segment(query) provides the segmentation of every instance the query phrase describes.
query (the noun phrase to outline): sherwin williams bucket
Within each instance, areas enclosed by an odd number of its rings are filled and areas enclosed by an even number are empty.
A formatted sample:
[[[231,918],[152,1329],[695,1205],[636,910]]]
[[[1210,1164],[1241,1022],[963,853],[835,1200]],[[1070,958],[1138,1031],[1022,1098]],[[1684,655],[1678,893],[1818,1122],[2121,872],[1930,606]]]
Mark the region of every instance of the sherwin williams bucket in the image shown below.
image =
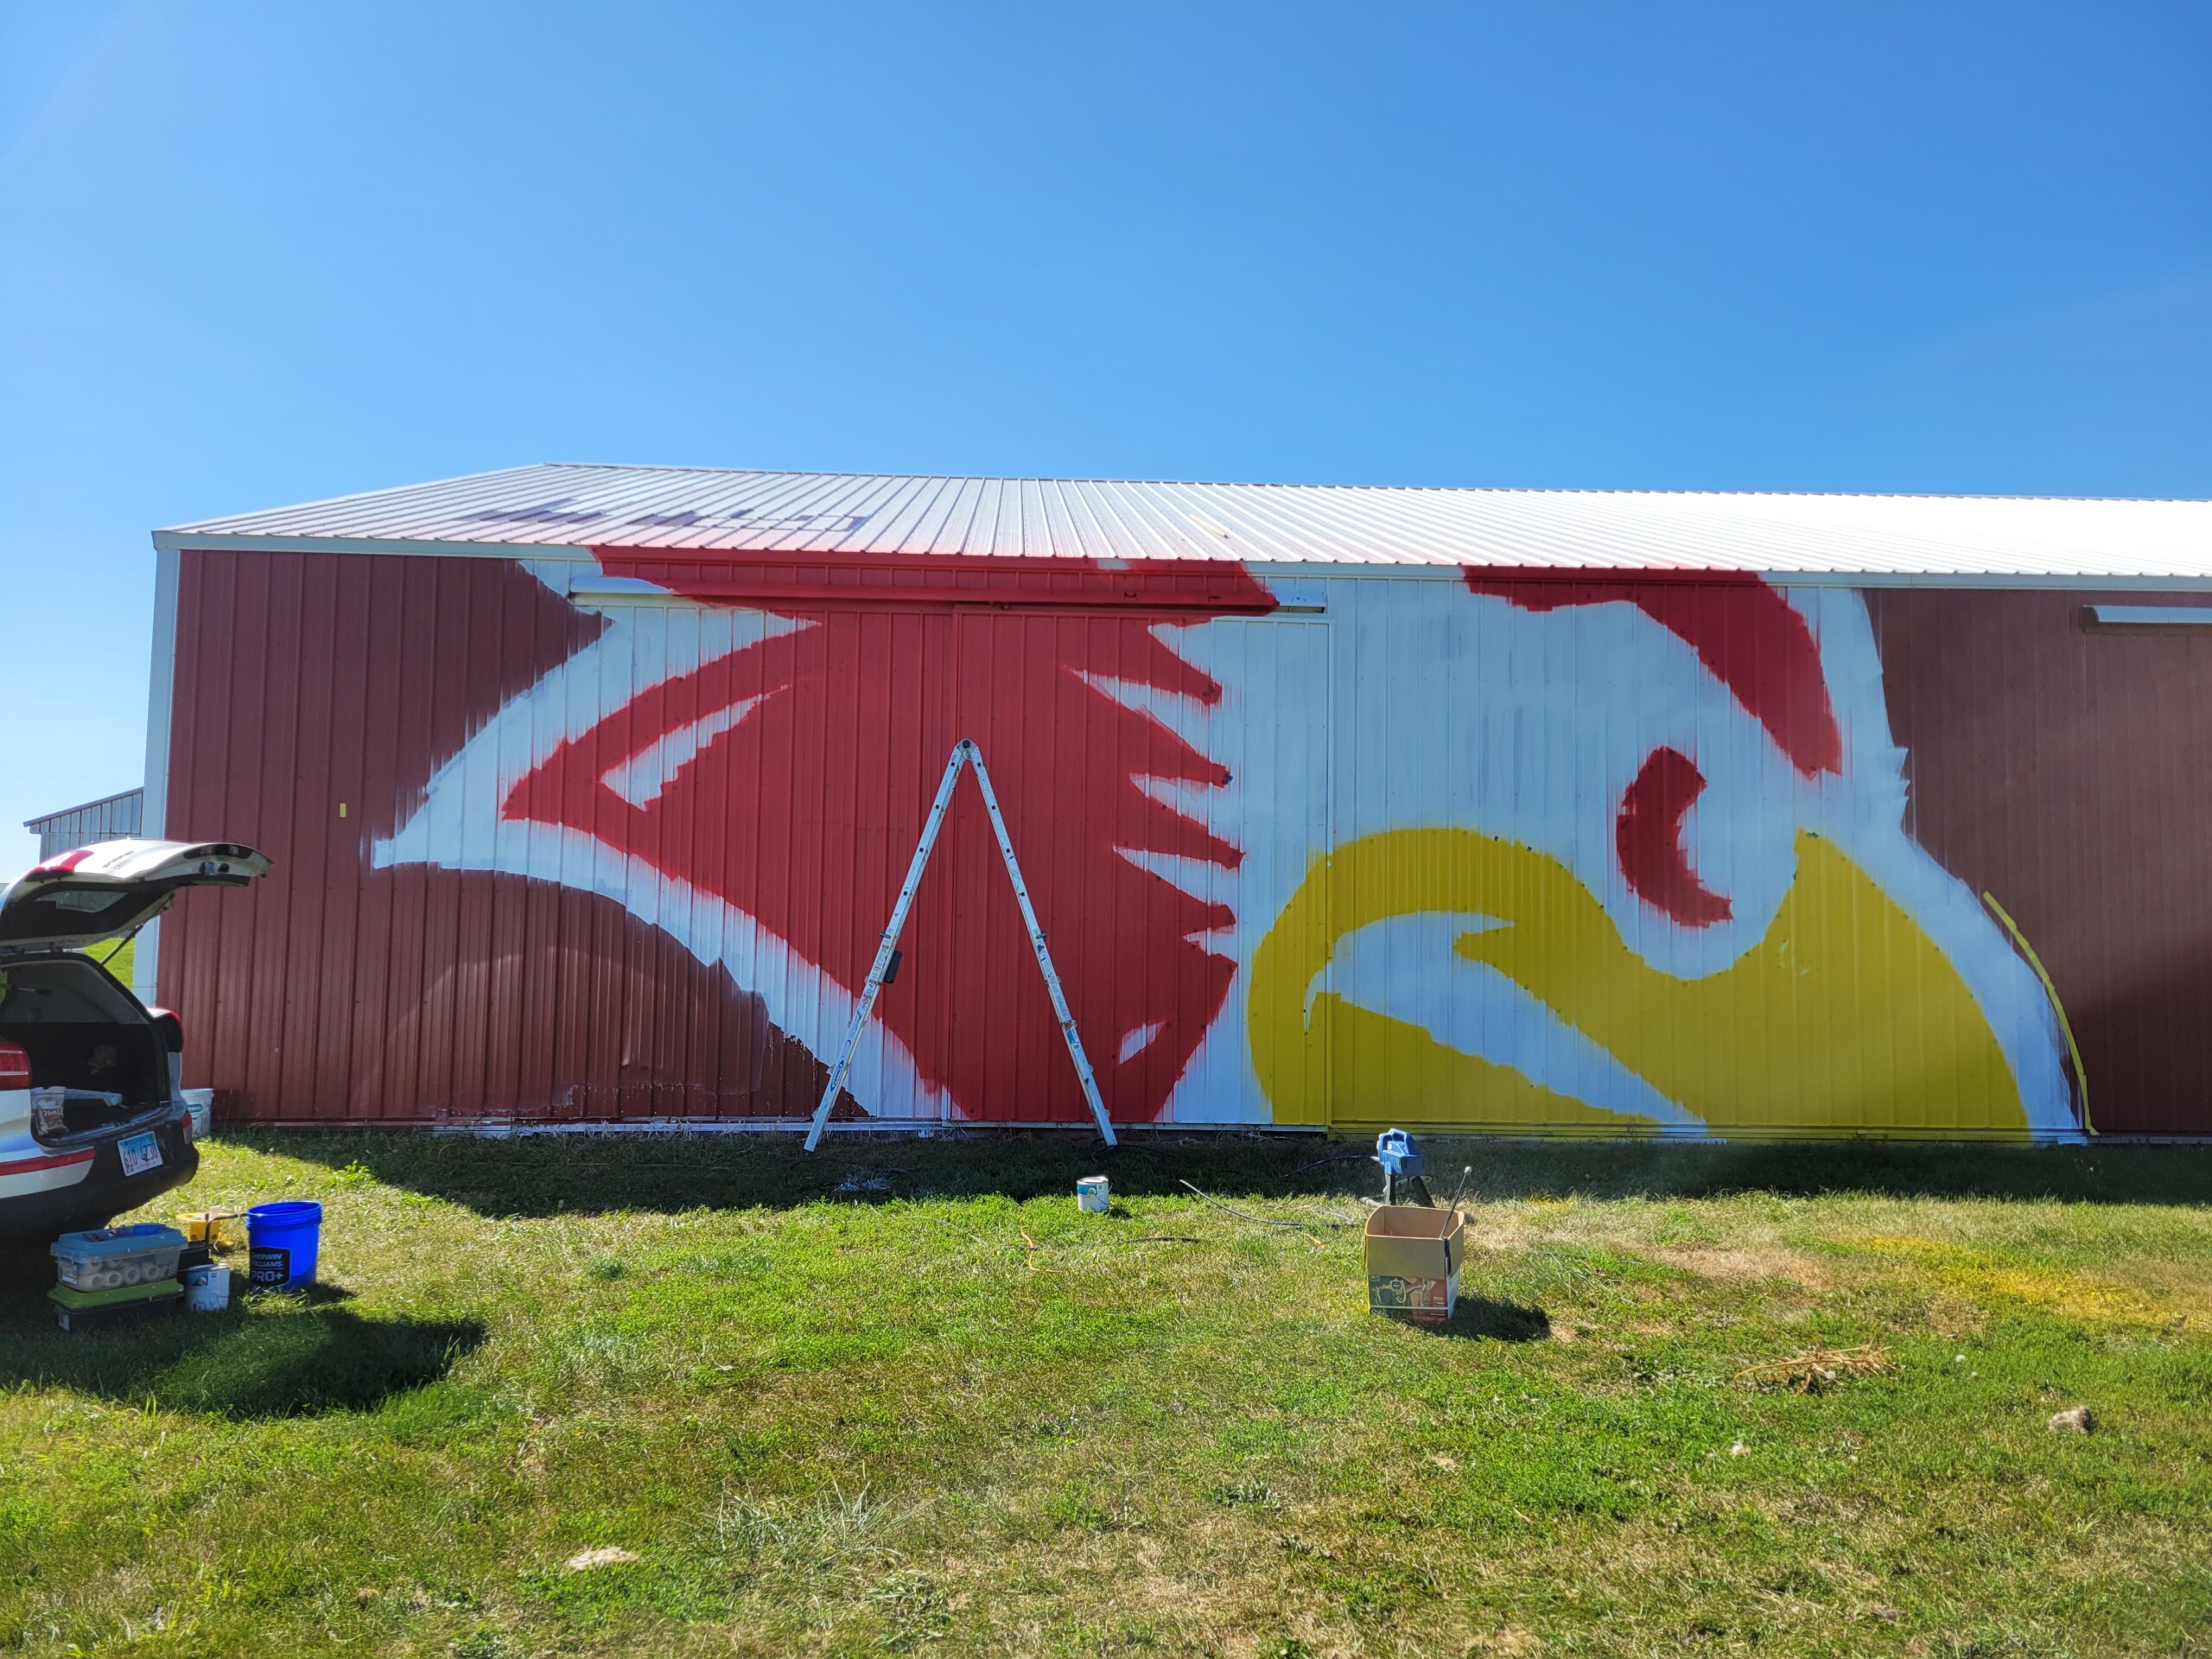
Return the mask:
[[[1106,1176],[1081,1177],[1077,1183],[1076,1192],[1079,1209],[1088,1213],[1108,1214],[1110,1207],[1109,1183]]]
[[[250,1283],[256,1290],[298,1288],[314,1281],[317,1267],[322,1207],[317,1201],[281,1201],[250,1208],[247,1212],[250,1259]]]

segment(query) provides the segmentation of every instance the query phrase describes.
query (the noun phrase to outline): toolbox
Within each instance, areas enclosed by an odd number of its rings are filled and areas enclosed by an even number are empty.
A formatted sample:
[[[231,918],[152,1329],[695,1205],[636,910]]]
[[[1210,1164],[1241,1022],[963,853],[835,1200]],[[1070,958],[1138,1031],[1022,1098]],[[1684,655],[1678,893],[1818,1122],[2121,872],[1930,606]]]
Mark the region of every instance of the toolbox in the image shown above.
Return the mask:
[[[60,1286],[78,1290],[99,1291],[175,1280],[185,1237],[178,1230],[156,1222],[61,1235],[50,1248]]]

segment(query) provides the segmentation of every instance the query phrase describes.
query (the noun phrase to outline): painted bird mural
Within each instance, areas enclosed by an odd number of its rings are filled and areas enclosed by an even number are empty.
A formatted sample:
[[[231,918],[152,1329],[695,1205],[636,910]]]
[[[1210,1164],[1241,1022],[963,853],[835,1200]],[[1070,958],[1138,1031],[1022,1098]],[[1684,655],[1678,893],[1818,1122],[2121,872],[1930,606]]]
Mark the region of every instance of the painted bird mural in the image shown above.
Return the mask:
[[[762,998],[777,1026],[823,1056],[840,1037],[950,745],[969,736],[984,751],[1109,1110],[1121,1122],[1443,1122],[1573,1132],[1681,1134],[1945,1132],[2064,1137],[2076,1132],[2053,1017],[2038,984],[1975,899],[1905,835],[1903,758],[1890,741],[1878,655],[1863,601],[1848,589],[1780,590],[1756,579],[1546,582],[1442,574],[1330,584],[1322,610],[1275,608],[1272,579],[1243,575],[1240,602],[1210,614],[758,609],[683,597],[595,601],[606,630],[506,706],[435,772],[419,809],[372,850],[377,861],[500,870],[609,895]],[[849,1084],[857,1108],[888,1116],[1074,1120],[1084,1109],[971,790],[963,791],[907,929],[906,969],[885,995]]]

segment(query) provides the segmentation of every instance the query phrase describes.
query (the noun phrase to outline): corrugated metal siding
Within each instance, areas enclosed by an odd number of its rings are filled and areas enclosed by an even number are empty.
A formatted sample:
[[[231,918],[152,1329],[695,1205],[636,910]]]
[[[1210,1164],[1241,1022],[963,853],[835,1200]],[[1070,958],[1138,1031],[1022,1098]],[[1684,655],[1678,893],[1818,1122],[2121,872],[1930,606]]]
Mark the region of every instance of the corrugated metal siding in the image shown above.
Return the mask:
[[[2043,992],[1976,897],[1993,891],[2045,957],[2083,1039],[2101,1129],[2204,1134],[2202,976],[2212,905],[2196,901],[2212,639],[2080,635],[2080,596],[1779,591],[1748,577],[1685,584],[1319,572],[1317,615],[1287,613],[1245,572],[1169,570],[1128,592],[1080,572],[1003,601],[1004,575],[954,566],[909,596],[877,572],[863,604],[573,601],[506,559],[194,550],[182,555],[167,834],[251,841],[279,861],[253,893],[188,893],[164,928],[160,988],[187,1018],[189,1070],[243,1119],[796,1117],[810,1111],[949,749],[962,736],[981,743],[1109,1108],[1119,1121],[1406,1122],[1573,1133],[2066,1135],[2073,1096]],[[964,784],[843,1110],[1073,1122],[1086,1116],[971,786]],[[726,574],[682,562],[641,567],[675,590]],[[836,574],[792,563],[793,588]]]
[[[1299,1017],[1331,1042],[1329,1117],[1341,1128],[1462,1122],[1533,1132],[1944,1136],[2069,1132],[2069,1110],[2040,992],[2001,934],[1903,834],[1876,661],[1854,593],[1779,594],[1762,584],[1559,583],[1482,574],[1453,601],[1428,584],[1385,577],[1332,584],[1328,614],[1337,644],[1338,772],[1326,938],[1286,973],[1257,961],[1252,995],[1286,1029]]]
[[[217,1084],[240,1118],[314,1122],[556,1113],[570,1117],[748,1114],[763,1090],[779,1090],[786,1058],[753,1000],[603,899],[487,874],[371,866],[367,849],[417,802],[435,766],[512,697],[588,642],[601,629],[506,563],[198,552],[186,556],[181,582],[168,834],[186,837],[232,834],[271,851],[279,868],[251,893],[186,893],[163,929],[161,995],[187,1019],[191,1080]],[[819,1086],[819,1070],[800,1054],[798,1094]]]
[[[136,836],[142,831],[144,791],[137,788],[26,822],[25,828],[39,837],[41,860],[101,840]]]
[[[2212,502],[1446,489],[798,474],[546,464],[216,519],[160,532],[166,546],[232,537],[764,553],[1401,564],[1910,575],[2212,575]]]
[[[1872,596],[1894,733],[1910,755],[1911,834],[1978,893],[1989,892],[2012,914],[2054,979],[2082,1050],[2096,1127],[2106,1133],[2191,1135],[2212,1131],[2212,638],[2196,631],[2085,630],[2082,608],[2110,594],[1923,593]]]
[[[702,646],[700,636],[755,613],[658,605],[586,616],[506,562],[193,551],[182,567],[168,833],[238,836],[271,852],[279,868],[253,894],[189,895],[166,926],[161,985],[195,1032],[191,1071],[228,1090],[238,1117],[288,1121],[523,1114],[589,1117],[798,1115],[812,1109],[820,1070],[804,1049],[785,1042],[721,964],[726,894],[851,985],[866,968],[943,760],[959,735],[984,746],[1041,916],[1090,950],[1062,964],[1079,1020],[1113,1039],[1096,1063],[1110,1103],[1130,1120],[1155,1116],[1218,1004],[1229,964],[1185,938],[1212,919],[1210,909],[1116,851],[1158,842],[1173,856],[1230,857],[1201,833],[1180,833],[1135,781],[1205,768],[1167,729],[1091,688],[1128,684],[1187,701],[1207,688],[1150,634],[1160,613],[808,610],[748,649]],[[1076,1121],[1084,1111],[972,788],[963,790],[909,930],[909,963],[883,999],[874,1052],[895,1038],[975,1116]],[[377,866],[377,847],[423,817],[433,772],[466,749],[493,769],[439,798],[467,819],[427,853]],[[539,871],[498,824],[495,775],[554,833],[588,837],[603,869]],[[766,970],[768,1001],[811,1034],[841,1029],[849,992],[791,964]],[[664,743],[698,749],[639,804],[616,797],[605,777]],[[773,708],[721,742],[701,743],[697,722],[765,693]],[[944,1098],[910,1076],[878,1100],[894,1115],[933,1116]],[[1123,1035],[1160,1027],[1125,1057]]]

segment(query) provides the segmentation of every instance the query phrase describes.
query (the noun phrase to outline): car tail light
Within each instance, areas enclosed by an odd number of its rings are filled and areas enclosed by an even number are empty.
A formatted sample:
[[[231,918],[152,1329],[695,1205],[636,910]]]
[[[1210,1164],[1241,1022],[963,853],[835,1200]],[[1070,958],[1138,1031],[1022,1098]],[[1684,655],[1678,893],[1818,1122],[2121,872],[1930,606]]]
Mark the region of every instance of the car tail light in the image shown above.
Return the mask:
[[[149,1006],[146,1011],[162,1042],[166,1052],[171,1055],[181,1055],[185,1047],[181,1020],[174,1012],[157,1006]]]
[[[26,1089],[31,1086],[31,1067],[29,1055],[19,1045],[0,1039],[0,1091]]]

